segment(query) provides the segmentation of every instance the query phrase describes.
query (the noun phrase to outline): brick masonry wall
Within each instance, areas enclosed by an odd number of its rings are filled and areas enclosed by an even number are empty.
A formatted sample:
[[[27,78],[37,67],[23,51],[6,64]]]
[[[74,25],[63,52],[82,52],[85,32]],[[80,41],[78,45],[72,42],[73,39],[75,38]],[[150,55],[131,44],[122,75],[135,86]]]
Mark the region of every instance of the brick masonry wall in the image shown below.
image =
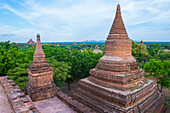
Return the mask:
[[[95,111],[84,105],[73,98],[65,94],[61,91],[57,93],[57,97],[63,102],[67,105],[72,109],[79,113],[97,113]]]
[[[14,82],[14,81],[9,78],[9,76],[2,76],[4,77],[0,77],[0,85],[1,83],[3,87],[9,101],[11,105],[11,106],[15,113],[40,113],[38,109],[37,109],[29,98],[29,97],[24,94],[21,90]]]
[[[16,113],[40,113],[40,112],[35,106],[32,102],[30,98],[28,97],[30,96],[25,95],[21,90],[14,82],[14,81],[9,78],[9,76],[2,76],[4,77],[0,77],[0,85],[1,83],[3,87],[9,101],[11,105],[11,107],[14,111]],[[72,109],[79,113],[96,113],[95,111],[89,108],[76,100],[69,96],[65,94],[61,91],[59,91],[56,96],[63,102],[67,105]]]

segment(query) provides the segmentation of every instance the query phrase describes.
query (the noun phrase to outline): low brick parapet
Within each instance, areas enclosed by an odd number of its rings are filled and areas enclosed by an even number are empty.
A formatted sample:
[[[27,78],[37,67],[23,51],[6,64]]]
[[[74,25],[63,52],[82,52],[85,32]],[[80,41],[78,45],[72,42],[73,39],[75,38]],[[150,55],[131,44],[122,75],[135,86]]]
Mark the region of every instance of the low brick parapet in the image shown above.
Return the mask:
[[[27,95],[24,94],[21,90],[15,83],[14,81],[9,78],[9,76],[2,76],[4,77],[0,77],[0,85],[1,83],[4,90],[11,105],[11,107],[14,111],[16,113],[40,113],[39,111],[32,102]]]
[[[95,111],[84,105],[73,98],[69,96],[61,91],[57,93],[57,97],[63,102],[67,105],[72,109],[79,113],[97,113]]]

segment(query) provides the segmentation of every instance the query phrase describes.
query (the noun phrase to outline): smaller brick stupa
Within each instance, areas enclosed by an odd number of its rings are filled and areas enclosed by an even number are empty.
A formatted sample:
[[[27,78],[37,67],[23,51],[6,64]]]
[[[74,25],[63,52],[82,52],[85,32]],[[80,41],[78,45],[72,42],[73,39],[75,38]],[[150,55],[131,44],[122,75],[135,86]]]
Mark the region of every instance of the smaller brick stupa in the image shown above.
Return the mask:
[[[48,64],[45,58],[45,55],[42,49],[40,38],[40,37],[39,33],[37,36],[37,40],[36,49],[34,54],[32,63],[28,69],[29,82],[27,88],[27,92],[30,97],[31,97],[32,101],[36,101],[50,98],[54,97],[59,90],[59,88],[54,84],[53,79],[53,67],[50,67],[50,64]]]

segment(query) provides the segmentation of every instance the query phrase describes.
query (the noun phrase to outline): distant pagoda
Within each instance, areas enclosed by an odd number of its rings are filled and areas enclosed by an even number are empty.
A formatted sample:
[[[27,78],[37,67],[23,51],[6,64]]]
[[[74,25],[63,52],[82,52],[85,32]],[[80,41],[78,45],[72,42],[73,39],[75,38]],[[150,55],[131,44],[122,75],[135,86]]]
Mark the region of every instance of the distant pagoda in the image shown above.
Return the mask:
[[[24,44],[37,44],[31,39],[26,43]]]
[[[147,46],[143,43],[143,40],[141,40],[140,44],[141,42],[141,45]]]
[[[45,58],[45,55],[43,51],[41,45],[40,36],[38,33],[37,38],[37,40],[36,49],[34,54],[32,63],[28,69],[28,74],[29,80],[27,88],[28,95],[30,96],[33,101],[37,101],[45,99],[54,97],[59,89],[54,83],[53,80],[53,67],[50,67],[50,64],[48,64]]]
[[[99,46],[97,45],[96,44],[95,48],[99,49]]]
[[[75,41],[74,41],[73,45],[77,45]]]
[[[154,81],[145,79],[144,76],[144,70],[140,69],[139,68],[135,59],[132,55],[132,43],[129,39],[122,19],[120,9],[120,5],[117,5],[117,10],[115,18],[109,34],[105,43],[105,54],[99,61],[95,68],[90,70],[90,75],[92,76],[79,80],[79,87],[73,92],[73,96],[77,100],[81,102],[91,108],[100,113],[155,113],[155,112],[159,113],[163,107],[162,103],[163,101],[163,97],[161,93],[157,89],[156,85]]]

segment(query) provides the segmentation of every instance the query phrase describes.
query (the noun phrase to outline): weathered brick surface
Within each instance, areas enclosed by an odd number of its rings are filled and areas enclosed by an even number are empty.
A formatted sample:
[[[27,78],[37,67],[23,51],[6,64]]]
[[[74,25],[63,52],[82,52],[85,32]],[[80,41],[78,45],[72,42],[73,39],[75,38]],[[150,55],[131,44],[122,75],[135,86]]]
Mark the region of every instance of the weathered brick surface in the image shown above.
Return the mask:
[[[132,55],[132,43],[129,39],[127,32],[122,19],[120,10],[120,6],[118,4],[115,18],[109,34],[105,43],[105,54],[99,61],[95,68],[90,70],[90,75],[92,76],[86,78],[79,81],[79,87],[73,93],[73,97],[80,102],[95,110],[95,111],[103,113],[103,112],[126,113],[154,113],[157,111],[161,111],[162,108],[163,98],[162,94],[157,90],[155,82],[144,78],[144,74],[145,74],[144,70],[140,69],[139,68],[135,59]]]
[[[37,41],[36,48],[33,58],[34,56],[34,61],[33,59],[32,63],[28,69],[29,83],[28,82],[27,92],[33,101],[37,101],[50,98],[55,97],[56,93],[60,90],[59,89],[54,83],[53,78],[53,67],[50,67],[50,64],[48,64],[45,58],[45,55],[43,51],[41,46],[40,35],[37,35]]]
[[[80,113],[97,113],[95,111],[81,103],[73,98],[67,95],[60,91],[60,92],[57,93],[57,97],[71,108],[77,112]]]
[[[15,111],[13,112],[20,113],[40,113],[38,109],[36,108],[32,102],[21,90],[13,81],[14,80],[10,80],[8,76],[3,76],[5,77],[0,77],[0,82],[2,85],[6,94],[7,94],[7,96],[12,108]]]

